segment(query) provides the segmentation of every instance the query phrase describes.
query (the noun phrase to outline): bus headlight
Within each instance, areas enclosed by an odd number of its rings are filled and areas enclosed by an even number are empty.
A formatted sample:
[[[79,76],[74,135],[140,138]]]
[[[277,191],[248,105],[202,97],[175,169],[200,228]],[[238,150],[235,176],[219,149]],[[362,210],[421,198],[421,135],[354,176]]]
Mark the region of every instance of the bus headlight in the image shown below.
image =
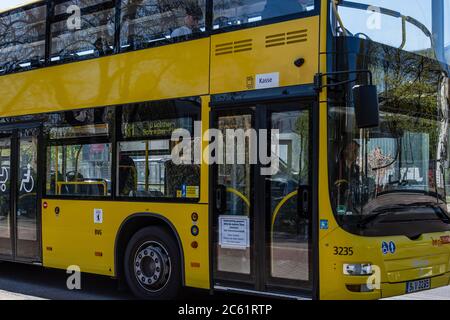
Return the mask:
[[[372,265],[369,263],[357,263],[355,264],[344,264],[343,267],[343,271],[344,275],[357,276],[371,275],[373,273],[372,270]]]

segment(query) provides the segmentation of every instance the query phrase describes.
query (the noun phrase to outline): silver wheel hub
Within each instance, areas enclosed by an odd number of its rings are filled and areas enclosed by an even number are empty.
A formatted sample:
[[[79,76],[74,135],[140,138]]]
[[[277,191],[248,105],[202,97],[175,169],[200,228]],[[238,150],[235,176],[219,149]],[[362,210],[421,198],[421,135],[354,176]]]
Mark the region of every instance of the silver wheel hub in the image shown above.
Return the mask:
[[[136,252],[134,263],[134,270],[135,276],[139,283],[145,290],[152,291],[157,291],[163,288],[167,283],[169,279],[171,270],[170,258],[164,246],[156,242],[148,242],[141,245]]]

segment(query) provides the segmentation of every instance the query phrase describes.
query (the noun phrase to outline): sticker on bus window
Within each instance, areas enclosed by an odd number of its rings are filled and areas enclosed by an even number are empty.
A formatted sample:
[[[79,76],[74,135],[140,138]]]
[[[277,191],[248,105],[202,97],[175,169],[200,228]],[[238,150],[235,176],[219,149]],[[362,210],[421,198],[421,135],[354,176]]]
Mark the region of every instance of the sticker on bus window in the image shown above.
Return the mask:
[[[197,186],[187,186],[186,189],[186,198],[198,198],[199,196],[199,187]]]
[[[344,205],[338,205],[337,208],[337,214],[340,215],[346,215],[347,211],[347,207]]]
[[[199,196],[199,186],[192,186],[182,185],[181,189],[177,190],[176,191],[176,197],[179,198],[198,198]]]

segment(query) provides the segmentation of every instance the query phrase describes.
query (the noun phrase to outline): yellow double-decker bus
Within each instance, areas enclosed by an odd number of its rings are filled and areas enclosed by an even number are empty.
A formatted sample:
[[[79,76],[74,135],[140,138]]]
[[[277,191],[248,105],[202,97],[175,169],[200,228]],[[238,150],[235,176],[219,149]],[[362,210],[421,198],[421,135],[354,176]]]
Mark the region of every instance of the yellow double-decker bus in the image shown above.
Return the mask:
[[[298,299],[378,299],[450,284],[449,147],[449,82],[450,4],[443,0],[352,0],[58,0],[38,2],[0,13],[0,259],[40,265],[47,268],[78,268],[83,272],[109,276],[122,280],[138,298],[172,299],[185,287],[230,291]],[[199,146],[193,154],[181,152],[184,162],[174,162],[181,144]],[[182,133],[183,139],[174,140],[174,132]],[[253,154],[259,155],[257,162],[250,161]]]

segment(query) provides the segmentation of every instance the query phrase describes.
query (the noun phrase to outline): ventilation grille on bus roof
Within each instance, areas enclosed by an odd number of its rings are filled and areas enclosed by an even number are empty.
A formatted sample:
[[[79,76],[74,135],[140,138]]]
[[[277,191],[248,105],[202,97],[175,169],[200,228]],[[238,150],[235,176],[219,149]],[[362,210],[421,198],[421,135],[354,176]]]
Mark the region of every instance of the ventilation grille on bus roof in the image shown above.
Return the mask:
[[[241,52],[250,51],[253,49],[253,40],[251,39],[245,39],[247,40],[243,40],[225,43],[219,44],[216,45],[215,50],[215,55],[217,56],[229,54],[233,53],[237,53]]]
[[[309,31],[306,29],[295,31],[266,36],[266,48],[267,48],[286,45],[297,43],[306,42],[308,38],[308,32]]]

